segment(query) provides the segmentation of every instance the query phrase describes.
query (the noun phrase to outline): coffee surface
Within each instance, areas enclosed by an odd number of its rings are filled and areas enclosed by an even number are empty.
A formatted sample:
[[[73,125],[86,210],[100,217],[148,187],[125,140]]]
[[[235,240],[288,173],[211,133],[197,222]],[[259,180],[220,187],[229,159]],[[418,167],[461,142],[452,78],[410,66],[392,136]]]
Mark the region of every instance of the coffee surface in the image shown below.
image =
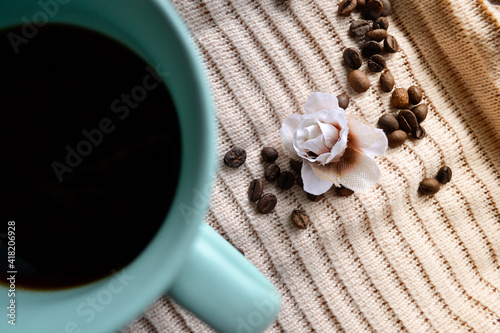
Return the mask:
[[[113,273],[131,262],[150,242],[166,216],[177,185],[181,152],[178,122],[173,103],[160,75],[134,52],[114,40],[95,32],[71,26],[51,24],[41,28],[37,35],[18,47],[17,54],[11,44],[13,33],[22,36],[21,26],[0,32],[0,108],[2,117],[0,134],[2,219],[0,233],[7,233],[7,221],[15,221],[17,286],[47,289],[60,288],[87,283]],[[0,245],[0,278],[5,284],[7,271],[6,238]]]

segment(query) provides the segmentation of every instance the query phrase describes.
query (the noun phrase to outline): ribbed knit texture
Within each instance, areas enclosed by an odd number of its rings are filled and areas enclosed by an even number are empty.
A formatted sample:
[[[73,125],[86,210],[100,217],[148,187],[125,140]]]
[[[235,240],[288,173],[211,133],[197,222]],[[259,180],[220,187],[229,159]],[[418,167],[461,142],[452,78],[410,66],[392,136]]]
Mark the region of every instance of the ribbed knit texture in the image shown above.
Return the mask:
[[[393,0],[389,31],[399,42],[400,52],[384,55],[398,87],[419,86],[429,107],[428,117],[423,123],[428,135],[421,140],[411,140],[375,159],[382,172],[377,187],[348,197],[340,197],[330,191],[319,202],[311,202],[298,186],[284,192],[274,184],[266,183],[265,191],[277,194],[279,204],[269,215],[258,215],[246,196],[250,180],[263,177],[264,164],[259,157],[263,146],[275,146],[281,154],[276,163],[289,170],[289,160],[283,152],[279,131],[283,120],[292,113],[303,113],[304,102],[312,92],[346,93],[352,98],[346,114],[359,116],[374,126],[382,114],[398,112],[390,105],[390,93],[383,93],[378,86],[379,73],[371,73],[365,63],[361,69],[367,73],[372,85],[366,93],[355,93],[348,85],[346,68],[341,59],[345,47],[360,46],[348,33],[349,24],[360,15],[356,11],[348,18],[337,16],[338,0],[174,0],[174,4],[192,33],[206,67],[217,109],[219,166],[206,222],[232,243],[243,250],[247,258],[268,277],[282,295],[282,308],[277,319],[267,332],[466,332],[500,332],[500,78],[500,9],[488,0]],[[207,326],[170,300],[162,297],[124,332],[212,332]],[[453,169],[453,180],[433,196],[420,196],[417,191],[421,179],[434,176],[443,164]],[[225,152],[235,146],[243,147],[248,155],[246,163],[238,169],[229,169],[221,162]],[[298,208],[304,210],[313,222],[306,230],[297,229],[290,221],[291,211]]]

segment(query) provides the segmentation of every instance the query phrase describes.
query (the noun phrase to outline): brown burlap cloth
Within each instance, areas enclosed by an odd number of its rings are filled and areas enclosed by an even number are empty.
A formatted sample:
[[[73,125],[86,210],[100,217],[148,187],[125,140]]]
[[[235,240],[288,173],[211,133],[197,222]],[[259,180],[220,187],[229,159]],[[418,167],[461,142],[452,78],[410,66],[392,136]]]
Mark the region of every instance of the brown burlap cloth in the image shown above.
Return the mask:
[[[345,92],[352,98],[346,113],[360,116],[374,126],[381,115],[396,112],[390,105],[390,94],[381,92],[378,83],[379,73],[371,73],[364,64],[361,69],[368,74],[372,87],[364,94],[355,93],[347,83],[348,70],[342,61],[342,52],[347,47],[360,45],[348,33],[349,24],[360,15],[354,12],[349,18],[337,16],[338,0],[174,0],[174,4],[192,33],[206,67],[217,109],[219,166],[206,222],[243,251],[246,257],[268,277],[282,295],[282,308],[277,319],[267,332],[463,332],[500,332],[500,66],[500,10],[493,0],[392,0],[389,31],[400,43],[400,52],[384,55],[398,87],[420,86],[429,109],[428,117],[423,123],[428,135],[420,140],[411,140],[376,159],[382,174],[377,186],[367,191],[342,198],[330,192],[319,202],[310,202],[299,186],[285,192],[268,183],[265,191],[277,194],[278,202],[273,214],[258,215],[246,197],[249,181],[264,175],[260,152],[263,146],[275,146],[281,154],[277,163],[288,170],[289,159],[283,153],[279,131],[283,120],[291,113],[304,113],[303,105],[309,95],[316,91],[338,94]],[[124,332],[212,332],[206,325],[166,298],[161,298],[128,327]],[[417,191],[421,179],[434,176],[442,165],[451,166],[454,179],[433,196],[420,196]],[[246,163],[238,169],[229,169],[222,164],[223,153],[235,146],[244,147],[248,155]],[[305,230],[296,229],[290,222],[290,213],[297,208],[304,209],[313,223]]]

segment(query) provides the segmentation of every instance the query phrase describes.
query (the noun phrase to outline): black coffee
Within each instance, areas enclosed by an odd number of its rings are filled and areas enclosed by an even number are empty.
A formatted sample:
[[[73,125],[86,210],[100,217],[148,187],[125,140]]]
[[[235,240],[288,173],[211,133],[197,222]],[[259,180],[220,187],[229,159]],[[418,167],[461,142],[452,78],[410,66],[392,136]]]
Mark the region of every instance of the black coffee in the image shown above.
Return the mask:
[[[121,44],[98,33],[71,26],[54,24],[45,26],[15,53],[9,37],[14,33],[22,37],[21,26],[0,32],[0,143],[1,163],[0,169],[2,208],[0,233],[7,233],[7,221],[15,221],[16,285],[31,288],[61,288],[90,282],[110,274],[131,262],[148,244],[164,220],[177,185],[181,152],[178,122],[173,103],[161,76],[135,53]],[[0,245],[0,280],[6,283],[7,259],[4,255],[7,241],[3,239]]]

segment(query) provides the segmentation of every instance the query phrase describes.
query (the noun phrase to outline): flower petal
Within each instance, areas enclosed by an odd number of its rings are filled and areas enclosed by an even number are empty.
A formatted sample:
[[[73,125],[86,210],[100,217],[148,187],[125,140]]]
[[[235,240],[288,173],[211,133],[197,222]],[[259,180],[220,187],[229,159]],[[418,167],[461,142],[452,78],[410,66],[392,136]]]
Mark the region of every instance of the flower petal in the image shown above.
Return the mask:
[[[343,129],[340,133],[340,138],[331,150],[330,155],[326,161],[326,163],[337,162],[338,162],[345,150],[347,145],[347,139],[348,131],[347,129]]]
[[[348,124],[351,138],[350,137],[351,143],[354,147],[359,148],[369,155],[382,155],[387,149],[388,144],[386,136],[382,130],[370,126],[356,119],[350,119]]]
[[[311,152],[315,154],[316,155],[315,157],[319,156],[326,153],[329,153],[329,150],[324,146],[323,141],[323,137],[321,136],[315,139],[311,140],[309,140],[302,145],[301,146],[301,150],[305,151],[306,152]]]
[[[331,149],[335,144],[339,138],[339,129],[338,129],[334,126],[330,124],[321,122],[318,122],[319,128],[320,128],[323,135],[323,142],[326,147]]]
[[[301,115],[292,114],[283,121],[281,131],[281,135],[284,151],[290,158],[294,159],[298,159],[298,155],[294,148],[293,139],[294,133],[300,123],[302,119]]]
[[[311,164],[305,161],[304,162],[301,171],[301,175],[304,185],[304,190],[309,193],[315,195],[320,195],[324,193],[330,189],[334,182],[327,181],[317,177],[315,173],[312,168]]]
[[[321,164],[326,164],[327,162],[330,158],[330,152],[329,152],[322,154],[317,157],[313,160],[310,160],[310,162],[317,162]]]
[[[305,106],[305,110],[307,114],[311,114],[323,110],[327,110],[329,111],[333,109],[337,109],[341,110],[338,104],[338,99],[333,95],[326,93],[315,92],[310,95],[306,101]]]
[[[388,147],[388,141],[387,137],[383,131],[382,129],[375,129],[375,132],[376,130],[378,136],[377,141],[370,146],[366,148],[363,148],[364,152],[369,155],[374,156],[379,156],[385,153]]]
[[[343,109],[339,108],[335,109],[331,109],[327,111],[325,110],[318,112],[315,114],[320,121],[331,124],[335,126],[339,126],[339,128],[343,128],[347,127],[347,122],[345,112]]]
[[[327,163],[333,162],[337,162],[343,153],[346,147],[348,139],[349,131],[346,118],[344,113],[340,114],[340,113],[336,115],[336,120],[338,125],[341,129],[339,133],[339,138],[336,144],[332,147],[330,155],[326,162]]]
[[[327,153],[330,151],[324,144],[324,140],[323,135],[320,135],[313,139],[308,140],[301,145],[300,146],[301,150],[308,151],[310,151],[314,153],[318,156],[322,154]]]
[[[311,138],[311,134],[314,135],[314,128],[311,127],[318,127],[316,135],[320,135],[321,133],[317,124],[317,120],[311,115],[303,115],[301,120],[296,129],[294,136],[295,145],[298,147]]]
[[[362,191],[375,185],[379,179],[380,171],[374,159],[371,157],[357,150],[347,149],[349,158],[342,158],[337,165],[337,167],[339,174],[339,183],[348,188],[354,191]]]

